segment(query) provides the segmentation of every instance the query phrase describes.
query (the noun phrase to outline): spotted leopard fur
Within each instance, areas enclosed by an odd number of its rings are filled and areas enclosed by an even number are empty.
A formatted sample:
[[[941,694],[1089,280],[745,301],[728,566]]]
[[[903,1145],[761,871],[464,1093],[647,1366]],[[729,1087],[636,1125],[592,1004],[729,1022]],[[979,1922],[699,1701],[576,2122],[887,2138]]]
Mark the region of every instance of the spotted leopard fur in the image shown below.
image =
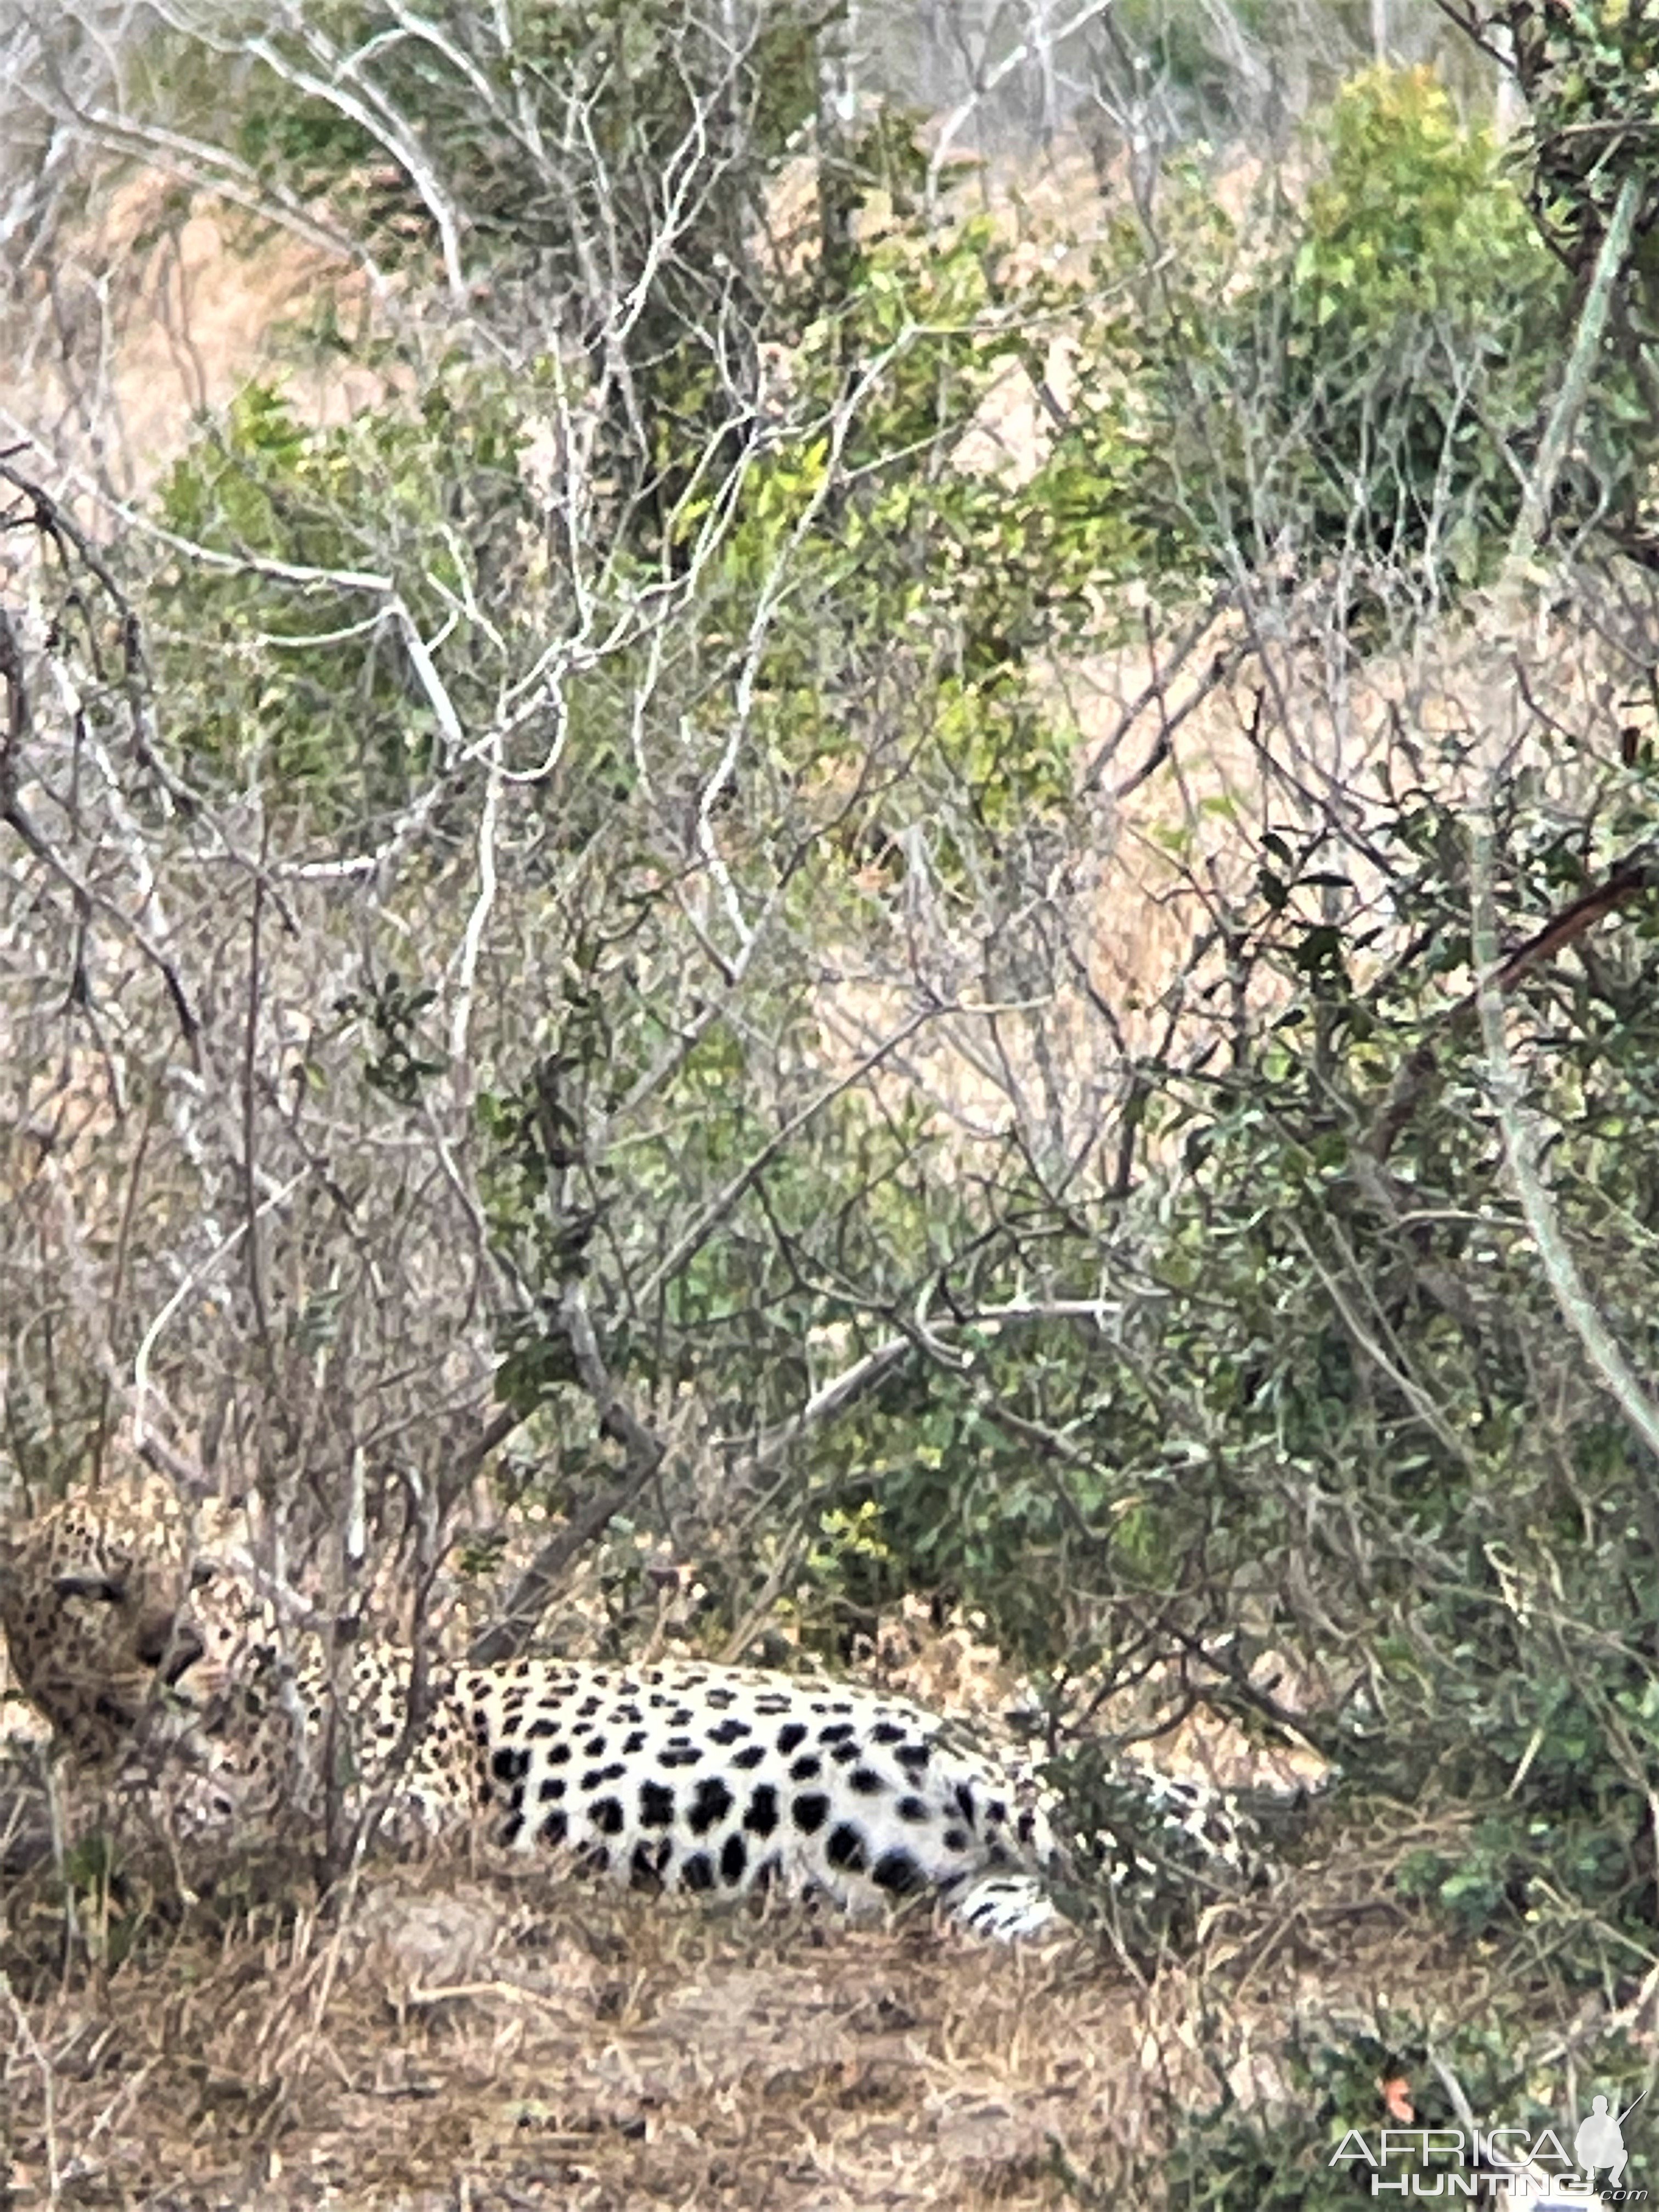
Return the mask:
[[[495,1668],[441,1668],[426,1685],[422,1726],[408,1728],[411,1655],[380,1643],[328,1638],[315,1624],[284,1629],[243,1574],[149,1557],[90,1516],[66,1520],[43,1544],[15,1543],[0,1603],[18,1679],[81,1757],[105,1755],[143,1713],[164,1710],[179,1755],[171,1815],[195,1837],[232,1844],[312,1833],[329,1807],[403,1844],[454,1833],[476,1822],[507,1849],[557,1850],[576,1864],[632,1886],[739,1896],[765,1887],[826,1893],[847,1906],[930,1892],[975,1932],[1004,1937],[1035,1932],[1055,1915],[1047,1881],[1059,1867],[1049,1796],[1033,1775],[912,1704],[864,1687],[678,1659],[635,1667],[527,1658]],[[1199,1790],[1140,1775],[1127,1786],[1161,1843],[1149,1856],[1115,1834],[1098,1850],[1112,1881],[1182,1879],[1181,1865],[1237,1856],[1235,1832]]]
[[[846,1906],[933,1891],[980,1933],[1029,1933],[1054,1917],[1037,1878],[1055,1856],[1048,1809],[1034,1778],[955,1739],[948,1725],[908,1703],[854,1686],[815,1683],[768,1671],[674,1661],[631,1668],[540,1659],[444,1672],[430,1687],[430,1711],[412,1747],[404,1747],[410,1655],[385,1645],[349,1656],[343,1697],[324,1668],[286,1669],[272,1649],[201,1709],[204,1733],[222,1747],[204,1818],[246,1832],[283,1819],[306,1827],[320,1817],[325,1777],[345,1778],[343,1809],[349,1820],[374,1807],[383,1832],[404,1844],[481,1820],[491,1842],[514,1850],[561,1850],[583,1869],[638,1887],[741,1895],[768,1887],[825,1893]]]

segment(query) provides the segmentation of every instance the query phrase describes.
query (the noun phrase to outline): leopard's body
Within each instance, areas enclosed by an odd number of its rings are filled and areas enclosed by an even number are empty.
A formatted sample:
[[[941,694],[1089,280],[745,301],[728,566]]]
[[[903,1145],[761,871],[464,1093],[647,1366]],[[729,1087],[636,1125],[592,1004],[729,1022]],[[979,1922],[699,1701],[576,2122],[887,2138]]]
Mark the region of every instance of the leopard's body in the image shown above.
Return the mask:
[[[418,1680],[409,1652],[382,1643],[328,1637],[316,1624],[284,1627],[245,1575],[174,1558],[157,1561],[85,1517],[39,1543],[15,1540],[0,1586],[0,1607],[18,1680],[82,1759],[106,1756],[148,1716],[164,1715],[181,1757],[172,1816],[183,1827],[230,1844],[313,1829],[329,1808],[352,1821],[372,1811],[379,1832],[399,1842],[453,1834],[478,1822],[494,1842],[519,1851],[550,1850],[625,1884],[737,1896],[764,1887],[822,1892],[846,1905],[931,1893],[977,1932],[1005,1936],[1033,1931],[1054,1917],[1043,1879],[1057,1863],[1049,1796],[1031,1771],[908,1701],[866,1687],[678,1658],[636,1666],[526,1657],[493,1668],[441,1667]],[[1178,1842],[1212,1822],[1216,1808],[1190,1785],[1143,1780],[1135,1786],[1149,1826]],[[410,1726],[412,1694],[423,1709],[419,1726]]]
[[[1037,1878],[1055,1856],[1047,1808],[1034,1777],[955,1738],[950,1726],[917,1707],[864,1688],[679,1659],[634,1667],[537,1658],[438,1673],[423,1725],[404,1743],[411,1681],[410,1653],[384,1645],[348,1651],[334,1685],[321,1667],[291,1674],[270,1647],[252,1671],[219,1690],[201,1709],[204,1732],[221,1747],[202,1820],[267,1830],[276,1819],[314,1822],[329,1776],[341,1784],[348,1819],[374,1807],[383,1832],[401,1844],[455,1832],[475,1820],[494,1844],[520,1851],[561,1850],[582,1869],[637,1887],[740,1895],[762,1888],[824,1893],[848,1906],[932,1891],[981,1933],[1028,1932],[1053,1917]]]

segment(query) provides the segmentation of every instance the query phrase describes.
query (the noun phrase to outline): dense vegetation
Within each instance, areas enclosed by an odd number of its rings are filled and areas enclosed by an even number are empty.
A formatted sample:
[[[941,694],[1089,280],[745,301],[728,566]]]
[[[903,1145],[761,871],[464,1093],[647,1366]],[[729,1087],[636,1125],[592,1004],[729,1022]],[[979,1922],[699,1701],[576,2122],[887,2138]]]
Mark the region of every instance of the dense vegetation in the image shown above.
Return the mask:
[[[31,1472],[64,1468],[103,1432],[137,1346],[175,1425],[314,1536],[365,1510],[380,1541],[440,1546],[489,1450],[500,1492],[580,1515],[597,1492],[697,1560],[708,1632],[775,1620],[833,1647],[907,1590],[972,1605],[1043,1684],[1060,1767],[1085,1795],[1102,1698],[1159,1656],[1255,1729],[1283,1723],[1261,1655],[1290,1655],[1329,1690],[1304,1725],[1346,1778],[1329,1823],[1420,1805],[1449,1814],[1393,1879],[1504,1955],[1517,1990],[1557,1977],[1626,1996],[1652,1968],[1659,1751],[1659,908],[1653,897],[1659,647],[1653,526],[1659,23],[1614,0],[1468,2],[1443,68],[1351,65],[1272,141],[1233,141],[1200,9],[1125,8],[1091,59],[1106,214],[1086,254],[1034,252],[997,169],[933,159],[915,116],[851,94],[841,26],[780,3],[695,22],[677,7],[317,3],[276,29],[176,11],[129,98],[195,150],[194,191],[240,179],[249,251],[280,221],[332,242],[334,277],[290,343],[377,373],[380,403],[322,423],[270,377],[209,420],[100,555],[21,457],[4,467],[42,538],[47,633],[0,632],[12,716],[0,787],[15,845],[4,983],[19,1127],[52,1097],[65,1055],[116,1066],[106,1172],[61,1291],[64,1226],[31,1185],[4,1267],[10,1446]],[[1183,2202],[1322,2202],[1313,2148],[1281,2200],[1226,2122],[1182,2154]],[[1157,59],[1156,170],[1113,130]],[[1522,104],[1506,138],[1490,120],[1500,67]],[[638,1553],[621,1549],[617,1610],[640,1601]],[[1523,2064],[1479,2094],[1523,2099]]]

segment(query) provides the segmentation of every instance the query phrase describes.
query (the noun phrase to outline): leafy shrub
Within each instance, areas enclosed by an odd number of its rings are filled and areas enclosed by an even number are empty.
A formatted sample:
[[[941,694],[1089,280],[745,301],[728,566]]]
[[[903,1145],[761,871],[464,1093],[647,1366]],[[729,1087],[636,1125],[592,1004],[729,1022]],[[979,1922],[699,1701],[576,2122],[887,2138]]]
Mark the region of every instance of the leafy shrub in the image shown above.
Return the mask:
[[[1431,74],[1376,70],[1355,80],[1309,131],[1311,184],[1287,198],[1269,178],[1237,222],[1222,212],[1194,162],[1178,175],[1154,236],[1123,222],[1100,267],[1102,288],[1129,286],[1091,345],[1093,412],[1061,466],[1096,471],[1098,498],[1118,504],[1157,567],[1193,574],[1287,573],[1299,562],[1342,556],[1355,572],[1357,594],[1404,594],[1429,605],[1486,573],[1507,538],[1546,386],[1559,283],[1490,133],[1463,129]]]
[[[1449,2075],[1480,2129],[1521,2129],[1533,2145],[1548,2130],[1564,2157],[1572,2157],[1571,2106],[1590,2109],[1583,2072],[1575,2079],[1555,2059],[1534,2059],[1536,2026],[1504,2006],[1449,2028],[1401,2008],[1343,2038],[1301,2036],[1285,2050],[1279,2095],[1265,2106],[1248,2111],[1228,2095],[1209,2112],[1177,2116],[1178,2134],[1164,2166],[1170,2207],[1190,2212],[1341,2211],[1361,2200],[1374,2203],[1374,2167],[1356,2153],[1355,2135],[1378,2157],[1382,2130],[1393,2130],[1389,2180],[1421,2179],[1422,2194],[1443,2195],[1453,2161],[1447,2154],[1425,2159],[1414,2136],[1418,2130],[1460,2132],[1466,2161],[1462,2173],[1478,2190],[1496,2169],[1474,2172],[1468,2127],[1446,2085]],[[1619,2110],[1631,2103],[1647,2066],[1623,2037],[1607,2039],[1595,2049],[1592,2079]]]
[[[442,771],[453,739],[410,649],[411,634],[451,639],[442,663],[459,714],[489,696],[489,642],[469,610],[508,607],[535,549],[527,542],[530,507],[517,463],[527,392],[488,374],[461,370],[434,381],[408,410],[394,403],[332,429],[303,424],[276,385],[252,383],[166,476],[156,501],[161,523],[210,558],[176,557],[160,568],[152,584],[164,682],[180,707],[176,738],[191,769],[238,784],[252,775],[323,828],[355,834],[394,811]],[[204,652],[212,654],[213,682],[197,683]]]

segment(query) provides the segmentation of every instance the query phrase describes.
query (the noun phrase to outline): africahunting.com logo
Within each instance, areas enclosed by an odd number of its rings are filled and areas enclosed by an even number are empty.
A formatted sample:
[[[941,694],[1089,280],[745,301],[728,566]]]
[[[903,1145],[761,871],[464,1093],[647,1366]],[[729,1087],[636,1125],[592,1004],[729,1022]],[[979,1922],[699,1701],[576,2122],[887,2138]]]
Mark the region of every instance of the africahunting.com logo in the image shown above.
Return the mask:
[[[1485,2198],[1499,2212],[1505,2204],[1536,2212],[1565,2212],[1567,2208],[1623,2205],[1647,2201],[1649,2191],[1625,2184],[1629,2155],[1623,2131],[1647,2091],[1616,2116],[1607,2096],[1598,2094],[1572,2135],[1571,2157],[1556,2131],[1514,2126],[1484,2129],[1402,2127],[1346,2133],[1329,2161],[1358,2172],[1368,2167],[1371,2193],[1381,2197]]]

